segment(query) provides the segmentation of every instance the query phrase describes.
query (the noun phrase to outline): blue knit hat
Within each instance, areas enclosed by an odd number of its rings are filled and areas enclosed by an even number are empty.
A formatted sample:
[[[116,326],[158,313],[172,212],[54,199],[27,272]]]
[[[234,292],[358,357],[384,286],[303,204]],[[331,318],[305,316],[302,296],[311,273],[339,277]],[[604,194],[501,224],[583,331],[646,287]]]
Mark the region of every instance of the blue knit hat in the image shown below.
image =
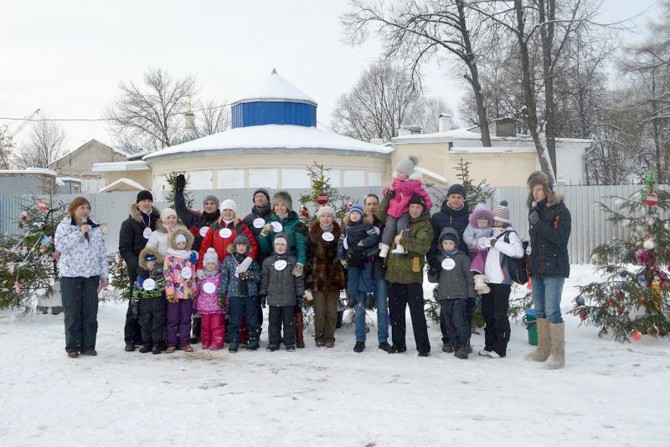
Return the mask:
[[[350,207],[349,211],[349,215],[351,215],[351,213],[355,212],[359,213],[362,218],[365,214],[363,207],[359,204],[354,204]]]

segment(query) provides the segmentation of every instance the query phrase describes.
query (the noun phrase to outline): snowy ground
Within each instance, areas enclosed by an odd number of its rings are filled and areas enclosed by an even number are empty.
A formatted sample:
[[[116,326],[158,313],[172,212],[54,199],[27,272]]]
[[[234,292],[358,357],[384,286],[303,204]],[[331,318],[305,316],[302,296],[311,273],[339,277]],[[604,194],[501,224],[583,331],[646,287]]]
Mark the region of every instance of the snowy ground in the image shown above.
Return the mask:
[[[389,355],[377,349],[376,330],[373,326],[364,353],[353,353],[354,331],[350,325],[337,330],[335,349],[316,348],[311,338],[305,349],[294,352],[207,352],[182,353],[156,355],[123,352],[124,303],[103,303],[99,310],[98,357],[67,358],[64,351],[63,316],[37,314],[18,320],[8,312],[0,313],[0,338],[6,350],[0,368],[0,441],[3,446],[51,446],[92,445],[101,446],[168,445],[276,446],[304,444],[326,446],[489,445],[595,445],[666,446],[670,441],[670,342],[647,338],[629,345],[598,338],[596,328],[578,327],[578,319],[566,316],[567,364],[563,370],[548,371],[521,358],[530,348],[524,326],[514,325],[507,358],[495,360],[474,356],[464,362],[440,351],[439,327],[429,327],[433,351],[429,358],[417,358],[414,348],[403,354]],[[572,277],[564,290],[563,309],[568,310],[576,293],[573,286],[593,279],[588,266],[574,266]],[[473,335],[474,349],[483,347],[483,335]],[[409,330],[407,347],[414,347]],[[264,349],[267,331],[262,339]]]

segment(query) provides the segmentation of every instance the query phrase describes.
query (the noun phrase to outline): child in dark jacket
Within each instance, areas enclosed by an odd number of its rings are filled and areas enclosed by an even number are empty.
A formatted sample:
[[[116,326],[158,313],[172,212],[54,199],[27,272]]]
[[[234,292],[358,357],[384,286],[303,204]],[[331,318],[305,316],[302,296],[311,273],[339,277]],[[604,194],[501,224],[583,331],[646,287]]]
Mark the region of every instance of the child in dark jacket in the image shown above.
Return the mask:
[[[262,277],[259,295],[263,301],[267,300],[270,307],[269,314],[269,344],[266,350],[272,352],[278,350],[281,338],[281,330],[283,325],[283,340],[287,351],[295,351],[296,337],[296,330],[294,316],[294,310],[296,306],[302,307],[304,291],[304,275],[296,276],[291,273],[297,263],[296,257],[290,255],[288,239],[285,233],[280,232],[276,234],[273,241],[274,253],[264,260],[262,268]]]
[[[342,264],[347,270],[347,286],[348,306],[354,308],[355,316],[355,327],[356,343],[354,347],[355,352],[360,353],[365,349],[366,333],[365,320],[366,308],[371,309],[375,301],[374,293],[375,287],[372,272],[375,257],[368,255],[372,248],[376,248],[379,241],[378,232],[372,224],[373,220],[372,216],[366,216],[360,205],[354,204],[350,209],[348,214],[343,221],[346,225],[341,235],[339,247]]]
[[[160,354],[162,350],[166,320],[166,305],[164,291],[165,281],[163,274],[163,261],[156,249],[146,247],[140,252],[139,259],[140,272],[137,277],[132,293],[132,299],[137,305],[132,308],[138,307],[139,323],[141,328],[143,345],[138,352]]]
[[[205,252],[203,258],[203,272],[204,278],[198,281],[197,285],[198,289],[197,297],[194,303],[194,307],[201,317],[201,333],[202,349],[217,350],[222,349],[224,344],[225,325],[224,312],[225,306],[220,306],[219,293],[219,288],[220,280],[218,256],[214,248],[210,247]]]
[[[441,306],[440,313],[441,325],[446,328],[447,341],[442,351],[453,352],[456,358],[467,359],[470,351],[470,342],[471,330],[467,314],[468,298],[476,298],[476,293],[474,286],[474,281],[469,258],[466,254],[458,249],[459,239],[457,231],[453,228],[449,227],[442,230],[438,239],[441,249],[437,257],[440,267],[438,282],[438,294],[437,299]]]
[[[230,310],[229,332],[231,338],[229,352],[237,352],[239,348],[241,327],[244,318],[248,329],[248,337],[247,349],[256,351],[259,347],[259,336],[260,332],[257,308],[259,304],[258,284],[261,280],[260,268],[257,262],[252,260],[244,272],[240,272],[240,266],[249,256],[251,249],[251,243],[245,235],[239,234],[235,239],[233,245],[233,252],[226,257],[221,268],[220,295],[223,304],[228,299]]]

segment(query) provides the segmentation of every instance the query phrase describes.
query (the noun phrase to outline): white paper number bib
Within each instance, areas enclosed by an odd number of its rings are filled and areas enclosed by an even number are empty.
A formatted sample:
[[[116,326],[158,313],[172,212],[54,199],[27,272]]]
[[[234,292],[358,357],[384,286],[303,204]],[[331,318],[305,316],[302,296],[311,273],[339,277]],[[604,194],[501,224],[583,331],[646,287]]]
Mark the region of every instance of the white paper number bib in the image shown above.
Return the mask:
[[[285,269],[287,265],[287,261],[283,260],[279,260],[274,263],[274,266],[277,271],[281,271]]]
[[[275,233],[281,232],[283,229],[283,227],[281,223],[275,221],[271,223],[272,228]]]
[[[152,231],[151,228],[148,227],[143,230],[143,236],[145,239],[149,239],[151,235]]]
[[[206,235],[209,229],[209,227],[208,226],[204,226],[200,228],[199,232],[200,236],[204,238]]]
[[[184,267],[181,272],[182,279],[183,278],[189,280],[192,276],[192,271],[190,267]]]
[[[254,227],[258,229],[263,227],[266,224],[265,219],[259,217],[259,218],[254,219],[253,224]]]
[[[142,286],[145,291],[150,291],[154,290],[156,286],[156,282],[152,279],[150,278],[143,280]]]
[[[455,261],[451,258],[447,258],[442,261],[441,265],[444,270],[450,270],[454,269],[455,265],[456,265]]]
[[[206,282],[203,286],[203,291],[209,294],[215,293],[216,289],[215,285],[211,282]]]
[[[322,239],[327,242],[332,242],[334,239],[334,235],[330,232],[326,232],[322,233]]]
[[[223,238],[226,239],[231,237],[232,233],[232,231],[228,228],[223,228],[219,231],[219,235]]]

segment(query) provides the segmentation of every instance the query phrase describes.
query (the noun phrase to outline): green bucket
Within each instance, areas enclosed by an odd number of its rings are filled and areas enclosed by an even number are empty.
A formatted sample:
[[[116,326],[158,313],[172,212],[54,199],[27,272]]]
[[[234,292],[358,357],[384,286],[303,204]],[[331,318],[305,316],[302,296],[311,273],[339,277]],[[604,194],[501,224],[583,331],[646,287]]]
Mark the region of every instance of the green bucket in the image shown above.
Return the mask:
[[[525,325],[528,332],[528,341],[530,345],[537,346],[538,342],[537,322],[536,315],[534,309],[526,309],[525,315],[522,319],[522,323]]]

